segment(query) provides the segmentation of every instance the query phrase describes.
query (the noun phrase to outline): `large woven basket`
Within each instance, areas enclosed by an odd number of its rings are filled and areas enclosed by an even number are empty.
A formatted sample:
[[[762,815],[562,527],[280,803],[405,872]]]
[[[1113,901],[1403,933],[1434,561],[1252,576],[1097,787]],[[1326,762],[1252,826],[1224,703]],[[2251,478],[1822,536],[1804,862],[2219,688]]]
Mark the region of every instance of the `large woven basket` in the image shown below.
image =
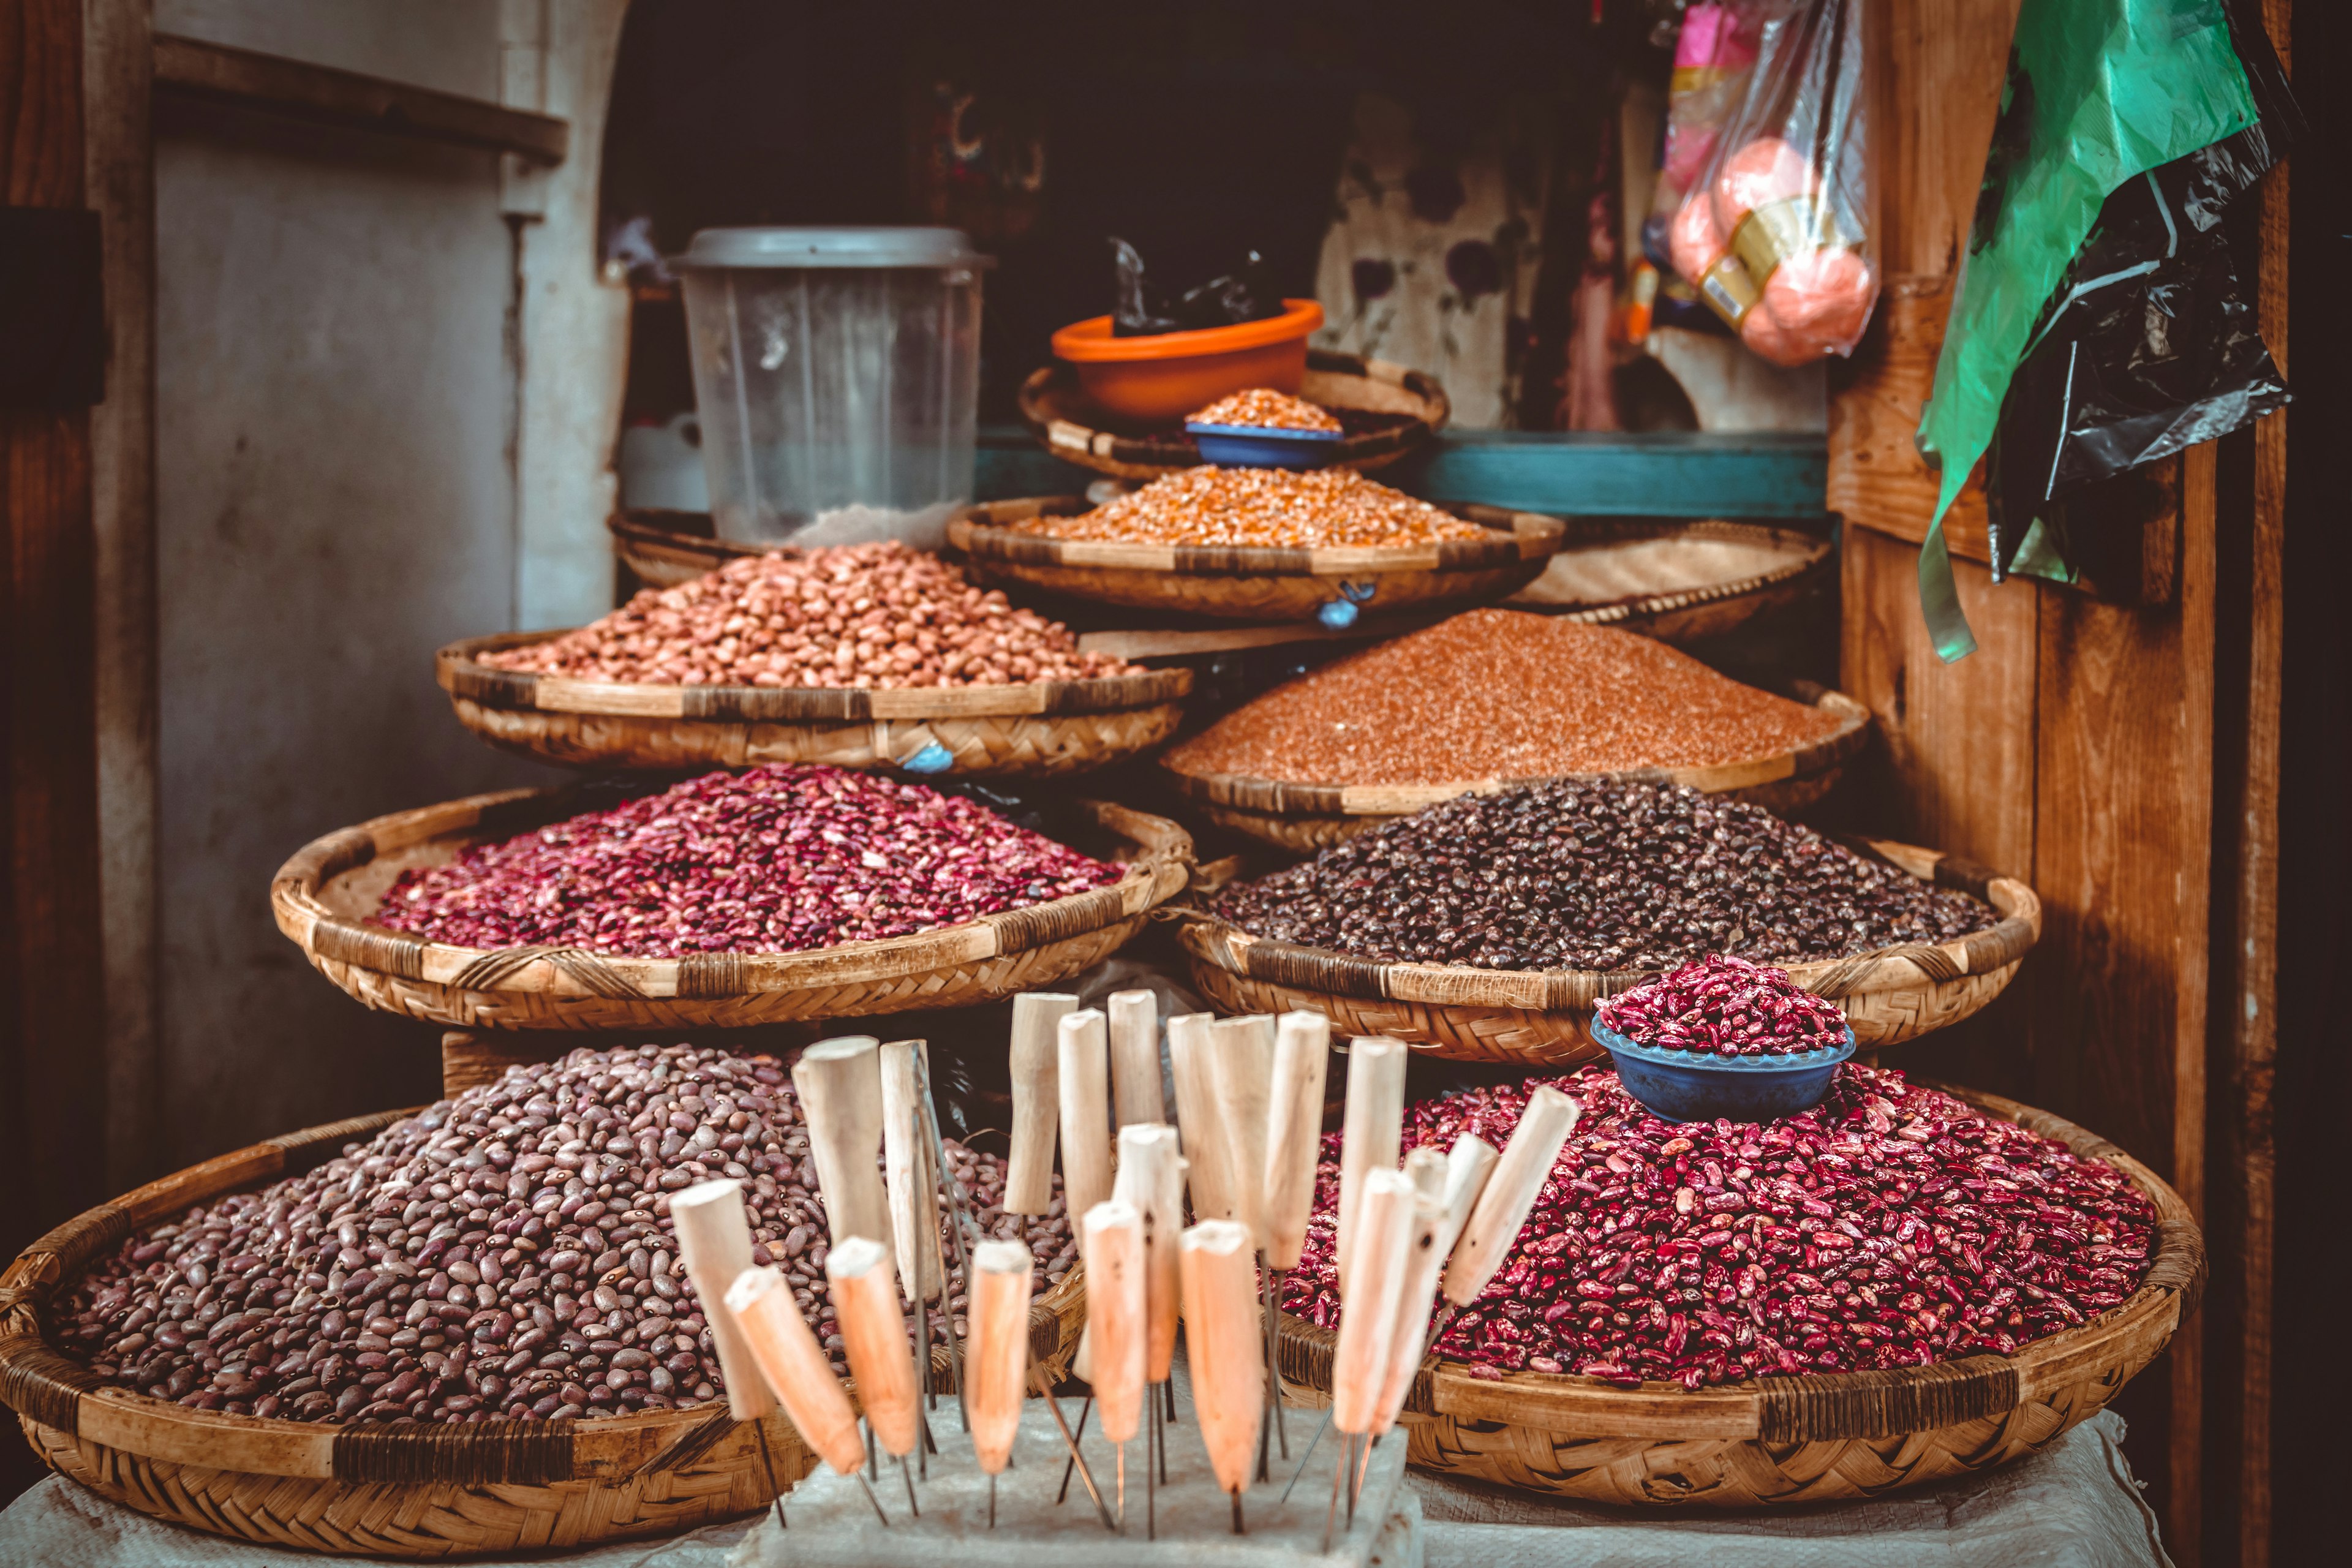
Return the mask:
[[[646,508],[618,510],[608,517],[606,525],[613,552],[642,584],[658,588],[674,586],[703,575],[739,557],[764,553],[771,546],[716,538],[711,513]]]
[[[1135,853],[1118,884],[916,935],[792,953],[720,952],[670,959],[612,957],[565,947],[466,948],[428,941],[372,923],[382,897],[403,869],[445,863],[473,844],[512,837],[584,809],[573,786],[478,795],[377,818],[309,843],[277,872],[270,897],[278,927],[331,982],[373,1008],[455,1026],[491,1028],[633,1029],[728,1028],[971,1005],[1055,982],[1104,959],[1137,933],[1150,911],[1185,887],[1190,872],[1192,840],[1175,823],[1103,802],[1072,802],[1076,816]]]
[[[2159,1352],[2195,1307],[2207,1272],[2201,1235],[2186,1205],[2164,1181],[2114,1145],[2062,1119],[1998,1097],[1936,1084],[1977,1107],[2117,1166],[2155,1203],[2159,1221],[2149,1269],[2139,1289],[2123,1304],[2082,1326],[2021,1347],[2012,1356],[1985,1354],[1906,1371],[1769,1378],[1690,1392],[1670,1382],[1629,1388],[1579,1375],[1514,1373],[1495,1381],[1470,1376],[1465,1363],[1433,1357],[1424,1363],[1402,1417],[1411,1464],[1527,1490],[1622,1505],[1748,1507],[1850,1500],[1979,1473],[2037,1450],[2102,1408]],[[1306,1403],[1327,1403],[1335,1332],[1282,1314],[1279,1360],[1286,1381]]]
[[[1759,523],[1728,521],[1579,518],[1542,574],[1507,601],[1508,606],[1635,631],[1681,647],[1726,637],[1753,620],[1798,603],[1833,570],[1834,548],[1828,538]]]
[[[1450,402],[1436,377],[1385,362],[1310,347],[1299,395],[1337,414],[1346,430],[1323,466],[1373,469],[1393,462],[1433,437],[1450,419]],[[1102,415],[1081,389],[1075,367],[1058,360],[1031,374],[1019,393],[1020,415],[1030,431],[1057,458],[1118,478],[1147,480],[1201,464],[1197,445],[1180,426],[1135,433],[1102,428]]]
[[[1492,537],[1398,549],[1218,548],[1059,540],[1015,531],[1008,525],[1040,516],[1070,516],[1092,510],[1084,498],[1065,496],[994,502],[965,509],[948,522],[949,542],[967,553],[972,574],[982,579],[1144,610],[1255,621],[1313,621],[1329,605],[1352,601],[1366,614],[1486,603],[1506,596],[1537,577],[1563,538],[1565,526],[1559,519],[1474,505],[1451,505],[1445,509],[1487,528]]]
[[[878,690],[621,684],[507,670],[481,663],[478,655],[537,643],[562,633],[519,633],[473,638],[449,645],[436,654],[436,675],[465,727],[500,748],[562,765],[668,769],[793,762],[857,768],[908,767],[928,775],[1006,777],[1054,775],[1100,768],[1162,742],[1175,732],[1192,679],[1189,669],[1171,668],[1103,679],[988,687]]]
[[[1249,1014],[1307,1008],[1325,1013],[1343,1036],[1389,1036],[1433,1057],[1558,1068],[1603,1056],[1588,1029],[1598,1001],[1657,977],[1659,971],[1499,971],[1423,963],[1383,963],[1258,938],[1211,915],[1189,920],[1178,932],[1196,986],[1222,1014]],[[1874,854],[1915,876],[1985,899],[2000,918],[1987,931],[1936,945],[1905,944],[1843,959],[1790,963],[1787,971],[1797,985],[1840,1003],[1864,1053],[1923,1035],[1971,1015],[2000,994],[2041,932],[2041,905],[2027,884],[1935,851],[1885,841],[1850,840],[1857,851]]]
[[[393,1111],[310,1129],[206,1161],[85,1213],[37,1241],[0,1276],[0,1400],[16,1411],[33,1447],[55,1469],[117,1503],[185,1527],[275,1546],[390,1558],[427,1559],[575,1549],[627,1538],[670,1535],[764,1507],[772,1495],[755,1432],[719,1405],[569,1422],[510,1421],[457,1427],[305,1423],[202,1412],[110,1386],[47,1342],[44,1316],[87,1269],[132,1232],[203,1202],[309,1170],[410,1111]],[[1056,1372],[1075,1348],[1085,1293],[1075,1270],[1031,1309],[1032,1349]],[[761,1421],[777,1481],[789,1485],[815,1461],[780,1411]],[[933,1354],[934,1387],[948,1388],[943,1349]]]
[[[1184,772],[1163,754],[1160,763],[1180,792],[1195,802],[1209,821],[1301,856],[1317,852],[1402,816],[1463,795],[1496,792],[1543,781],[1536,779],[1493,779],[1422,785],[1331,785],[1296,784],[1236,775]],[[1673,783],[1747,801],[1784,815],[1812,805],[1833,788],[1848,761],[1867,742],[1871,714],[1864,706],[1840,693],[1810,687],[1804,696],[1813,706],[1837,718],[1839,727],[1820,741],[1774,755],[1701,767],[1646,769],[1601,775],[1617,780]]]

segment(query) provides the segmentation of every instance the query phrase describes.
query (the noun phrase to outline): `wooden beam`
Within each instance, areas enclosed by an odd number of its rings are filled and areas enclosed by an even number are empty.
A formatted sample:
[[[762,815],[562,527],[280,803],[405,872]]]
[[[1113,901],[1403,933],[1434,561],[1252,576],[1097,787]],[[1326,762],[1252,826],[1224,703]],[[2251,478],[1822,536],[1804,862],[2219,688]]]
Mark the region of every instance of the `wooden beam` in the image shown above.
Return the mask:
[[[397,136],[516,154],[532,163],[559,163],[569,154],[570,128],[566,121],[457,95],[184,37],[155,35],[152,76],[156,89],[312,121],[362,128]]]

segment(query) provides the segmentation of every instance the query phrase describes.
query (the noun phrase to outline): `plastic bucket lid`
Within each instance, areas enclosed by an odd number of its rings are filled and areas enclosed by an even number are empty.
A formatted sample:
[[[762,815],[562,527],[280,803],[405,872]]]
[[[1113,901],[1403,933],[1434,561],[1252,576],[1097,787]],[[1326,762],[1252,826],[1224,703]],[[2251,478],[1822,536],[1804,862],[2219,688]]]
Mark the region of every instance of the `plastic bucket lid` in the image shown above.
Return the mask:
[[[719,227],[696,233],[685,256],[672,260],[675,267],[721,268],[982,268],[993,266],[993,259],[974,250],[967,235],[957,228],[920,226],[786,227]]]

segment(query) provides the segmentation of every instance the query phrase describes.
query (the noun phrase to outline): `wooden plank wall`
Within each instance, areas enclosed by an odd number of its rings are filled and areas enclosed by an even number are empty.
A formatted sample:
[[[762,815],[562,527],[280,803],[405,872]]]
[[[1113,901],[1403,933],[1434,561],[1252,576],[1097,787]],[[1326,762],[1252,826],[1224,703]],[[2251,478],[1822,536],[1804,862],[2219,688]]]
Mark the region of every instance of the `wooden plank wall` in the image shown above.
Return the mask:
[[[2112,545],[2089,590],[2017,580],[1995,586],[1986,567],[1982,496],[1972,488],[1948,523],[1960,589],[1980,650],[1955,666],[1937,660],[1919,619],[1915,573],[1936,484],[1910,443],[1929,384],[2000,90],[2016,0],[1890,0],[1879,116],[1885,306],[1832,404],[1831,508],[1844,516],[1843,685],[1876,713],[1885,744],[1850,806],[1872,826],[2025,874],[2044,900],[2046,933],[2010,994],[1969,1025],[1912,1048],[1897,1060],[2042,1104],[2119,1141],[2161,1171],[2201,1215],[2207,1212],[2209,952],[2225,953],[2224,995],[2252,999],[2266,984],[2273,855],[2258,831],[2276,765],[2275,549],[2256,528],[2253,563],[2233,575],[2217,559],[2217,518],[2232,515],[2242,489],[2210,445],[2097,494],[2088,521]],[[2177,1562],[2263,1562],[2267,1517],[2261,1445],[2238,1436],[2266,1421],[2266,1191],[2215,1259],[2214,1280],[2231,1300],[2228,1389],[2208,1418],[2203,1372],[2210,1321],[2193,1324],[2124,1395],[2133,1458]],[[2266,1121],[2248,1100],[2266,1084],[2266,1039],[2236,1026],[2215,1054],[2230,1210],[2242,1211],[2267,1166]],[[2236,817],[2216,824],[2216,583],[2231,591],[2222,620],[2253,635],[2253,666],[2222,687],[2227,766],[2252,786],[2221,792]],[[2274,420],[2246,439],[2259,456],[2242,510],[2274,520],[2284,426]],[[2265,245],[2265,308],[2284,312],[2284,245]],[[2284,38],[2286,0],[2273,0],[2273,31]],[[2284,180],[2274,174],[2267,200],[2284,207]],[[2205,1500],[2226,1514],[2209,1536]]]
[[[44,1229],[104,1195],[106,1058],[96,1044],[104,1021],[95,726],[95,574],[89,414],[0,407],[0,1142],[9,1198],[0,1226],[0,1255],[10,1256]],[[84,205],[81,15],[79,0],[10,0],[0,7],[0,205],[75,209]],[[18,1479],[28,1457],[21,1443],[0,1467],[0,1485]]]

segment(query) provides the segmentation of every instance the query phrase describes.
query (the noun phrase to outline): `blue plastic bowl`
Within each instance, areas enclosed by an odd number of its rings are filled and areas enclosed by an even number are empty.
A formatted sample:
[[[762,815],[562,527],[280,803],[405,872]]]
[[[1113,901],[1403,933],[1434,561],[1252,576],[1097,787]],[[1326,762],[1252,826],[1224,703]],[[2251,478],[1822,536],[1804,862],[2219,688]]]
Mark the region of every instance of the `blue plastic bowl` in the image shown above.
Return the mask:
[[[1321,466],[1329,457],[1331,448],[1342,439],[1342,433],[1207,424],[1187,422],[1184,429],[1194,437],[1202,461],[1217,466],[1306,469]]]
[[[1639,1044],[1602,1026],[1596,1017],[1590,1027],[1593,1038],[1612,1053],[1622,1085],[1642,1105],[1664,1121],[1678,1122],[1723,1119],[1737,1122],[1764,1122],[1794,1115],[1816,1106],[1824,1098],[1838,1064],[1855,1054],[1855,1038],[1850,1027],[1841,1047],[1787,1055],[1726,1058]]]

